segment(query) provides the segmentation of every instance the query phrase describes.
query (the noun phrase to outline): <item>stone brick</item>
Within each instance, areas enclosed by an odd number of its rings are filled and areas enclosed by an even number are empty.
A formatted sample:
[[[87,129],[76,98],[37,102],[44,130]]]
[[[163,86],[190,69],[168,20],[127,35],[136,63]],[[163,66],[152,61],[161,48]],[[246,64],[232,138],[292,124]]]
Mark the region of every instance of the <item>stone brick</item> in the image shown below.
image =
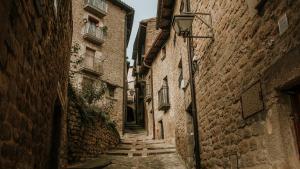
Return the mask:
[[[246,153],[250,150],[249,143],[248,141],[242,141],[239,145],[239,151],[241,154],[245,154]]]
[[[11,126],[5,123],[0,123],[0,134],[1,132],[0,138],[1,140],[6,141],[10,140],[12,136],[12,130]]]
[[[249,142],[251,152],[252,151],[257,150],[258,147],[257,142],[253,137]]]

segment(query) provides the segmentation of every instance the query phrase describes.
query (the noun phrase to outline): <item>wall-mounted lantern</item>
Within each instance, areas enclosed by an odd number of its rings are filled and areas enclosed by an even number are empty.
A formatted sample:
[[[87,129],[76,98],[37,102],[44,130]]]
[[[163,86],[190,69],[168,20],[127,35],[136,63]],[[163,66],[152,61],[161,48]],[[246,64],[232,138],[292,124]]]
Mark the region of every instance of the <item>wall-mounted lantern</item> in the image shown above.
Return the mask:
[[[191,14],[184,14],[182,15],[175,15],[173,19],[173,27],[176,33],[180,36],[188,36],[190,31],[192,27],[193,21],[195,17],[195,15]]]
[[[178,36],[182,36],[185,38],[209,38],[214,39],[214,36],[212,26],[212,21],[211,14],[209,13],[191,13],[185,12],[179,15],[175,15],[173,18],[172,25],[175,31]],[[210,29],[210,34],[208,35],[195,35],[197,36],[191,35],[191,30],[195,19],[197,19],[199,20]],[[208,22],[203,18],[200,16],[207,16],[209,17],[209,21]]]

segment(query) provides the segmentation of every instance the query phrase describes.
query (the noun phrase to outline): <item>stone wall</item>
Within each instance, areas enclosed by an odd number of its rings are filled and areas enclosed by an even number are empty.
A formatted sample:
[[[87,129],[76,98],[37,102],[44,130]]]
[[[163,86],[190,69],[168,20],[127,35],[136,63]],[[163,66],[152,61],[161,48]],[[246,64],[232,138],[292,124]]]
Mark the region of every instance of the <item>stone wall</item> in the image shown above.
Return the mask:
[[[199,122],[202,164],[207,168],[250,168],[254,169],[283,168],[295,169],[300,167],[294,130],[293,122],[290,117],[291,109],[289,96],[281,91],[287,86],[291,87],[299,83],[299,70],[300,16],[299,9],[300,1],[291,1],[289,6],[287,1],[274,0],[265,2],[259,13],[255,14],[245,1],[204,1],[192,0],[192,11],[205,12],[211,12],[215,37],[214,41],[199,39],[194,39],[195,59],[198,63],[198,70],[195,77],[197,96],[198,118]],[[262,92],[263,110],[247,118],[243,118],[242,104],[241,99],[243,93],[259,80],[261,84]],[[278,20],[285,14],[287,15],[289,26],[286,32],[280,36],[278,29]],[[205,27],[197,20],[194,25],[194,35],[205,33]]]
[[[72,31],[72,17],[71,1],[54,1],[58,4],[48,0],[38,1],[23,1],[10,0],[10,1],[0,1],[0,16],[1,20],[0,35],[0,126],[0,168],[38,169],[57,168],[65,164],[64,160],[66,153],[64,146],[66,135],[66,115],[65,111],[66,105],[66,91],[69,68],[69,59]]]
[[[82,112],[82,106],[75,101],[70,101],[68,113],[68,159],[69,163],[75,163],[89,159],[99,157],[99,155],[104,153],[107,149],[115,146],[119,143],[120,137],[118,132],[115,127],[108,123],[104,118],[99,115],[94,117],[90,117],[93,119],[87,119],[88,115]]]

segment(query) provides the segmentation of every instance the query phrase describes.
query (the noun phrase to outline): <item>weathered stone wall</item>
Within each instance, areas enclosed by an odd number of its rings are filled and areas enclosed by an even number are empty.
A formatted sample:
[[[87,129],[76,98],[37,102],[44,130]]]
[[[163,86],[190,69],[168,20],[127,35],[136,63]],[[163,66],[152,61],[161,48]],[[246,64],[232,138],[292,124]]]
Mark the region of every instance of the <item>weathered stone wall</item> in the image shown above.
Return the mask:
[[[74,163],[82,161],[93,158],[97,158],[100,154],[104,153],[107,149],[115,146],[119,143],[120,139],[119,133],[113,126],[109,126],[107,122],[99,116],[93,117],[93,121],[91,120],[87,120],[80,110],[80,105],[74,101],[70,101],[68,113],[68,159],[69,163]]]
[[[198,69],[195,79],[196,83],[198,114],[201,144],[201,154],[203,165],[208,168],[250,168],[254,169],[281,168],[295,169],[300,168],[297,146],[295,139],[293,122],[290,117],[291,109],[289,96],[281,92],[282,87],[291,84],[299,84],[299,69],[300,65],[299,58],[300,24],[299,1],[293,1],[289,6],[287,1],[274,0],[266,2],[260,15],[251,15],[251,10],[245,1],[205,1],[192,0],[192,12],[198,7],[197,12],[211,12],[215,37],[214,41],[199,39],[194,39],[195,55],[195,60],[198,60]],[[243,92],[258,80],[262,82],[262,91],[264,110],[246,119],[243,119],[241,97]],[[278,19],[286,13],[290,27],[283,35],[279,35],[278,26]],[[205,27],[197,20],[194,24],[194,34],[204,34]]]
[[[73,27],[74,27],[73,38],[73,44],[78,43],[80,46],[79,56],[85,54],[87,47],[96,51],[95,55],[95,59],[96,65],[100,65],[102,73],[101,78],[88,76],[89,77],[109,83],[116,87],[115,96],[111,99],[108,95],[106,98],[108,102],[113,102],[114,106],[112,111],[110,113],[111,117],[117,124],[118,131],[122,134],[123,122],[123,118],[124,86],[124,77],[126,81],[126,78],[124,73],[126,64],[124,57],[126,57],[125,32],[125,21],[126,11],[115,5],[108,0],[106,1],[108,4],[108,10],[107,15],[102,18],[100,18],[84,10],[84,0],[73,0],[73,18],[74,22]],[[99,23],[99,27],[106,26],[107,28],[107,36],[106,36],[103,44],[97,45],[88,41],[83,38],[84,19],[89,17],[88,16],[95,18]],[[81,88],[81,83],[82,79],[86,74],[78,73],[80,74],[76,74],[74,79],[72,82],[74,87]]]
[[[71,1],[57,1],[56,5],[51,1],[47,0],[41,1],[22,1],[10,0],[10,1],[0,1],[0,16],[1,20],[0,33],[0,123],[0,168],[39,169],[56,168],[55,164],[64,165],[64,161],[59,159],[66,158],[64,149],[66,116],[64,109],[66,108],[66,92],[69,64],[69,59],[72,31],[72,17]]]

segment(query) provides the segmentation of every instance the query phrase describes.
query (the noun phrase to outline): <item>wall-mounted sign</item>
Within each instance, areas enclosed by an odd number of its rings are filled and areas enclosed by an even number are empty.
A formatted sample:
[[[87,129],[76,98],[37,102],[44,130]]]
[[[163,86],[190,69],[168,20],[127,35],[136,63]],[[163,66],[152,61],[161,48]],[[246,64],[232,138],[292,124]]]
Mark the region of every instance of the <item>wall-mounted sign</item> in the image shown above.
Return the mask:
[[[243,117],[246,118],[255,114],[263,110],[264,108],[264,106],[262,96],[262,92],[261,85],[260,81],[259,81],[252,86],[243,93],[241,99],[242,105]]]
[[[284,33],[288,28],[289,24],[288,26],[288,21],[287,16],[285,13],[279,20],[278,22],[279,30],[280,35],[284,34]]]

